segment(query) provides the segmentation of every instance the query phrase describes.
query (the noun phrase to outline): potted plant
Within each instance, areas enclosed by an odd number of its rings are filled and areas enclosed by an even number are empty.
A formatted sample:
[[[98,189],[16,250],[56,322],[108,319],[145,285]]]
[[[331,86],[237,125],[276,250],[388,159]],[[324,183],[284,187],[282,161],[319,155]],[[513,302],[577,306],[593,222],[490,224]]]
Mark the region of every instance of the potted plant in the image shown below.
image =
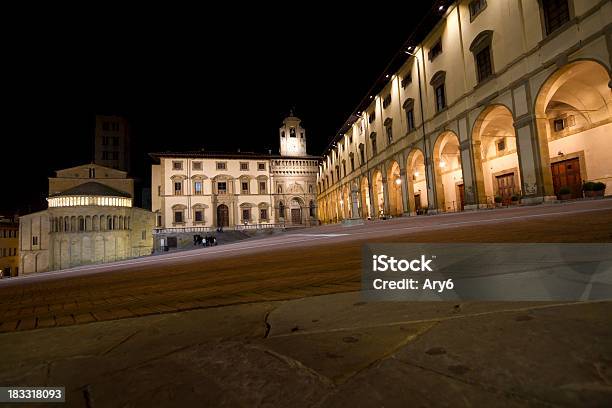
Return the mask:
[[[596,183],[592,182],[588,181],[590,182],[585,182],[583,185],[583,194],[585,198],[591,198],[595,196],[594,188],[595,184]]]
[[[514,194],[511,197],[511,202],[513,205],[517,205],[520,199],[520,197],[518,195]]]
[[[606,185],[605,183],[601,182],[595,182],[594,185],[593,190],[595,198],[596,197],[603,197],[605,193]]]
[[[558,194],[558,198],[561,200],[567,200],[571,199],[571,191],[569,187],[568,187],[565,186],[560,188]]]
[[[502,202],[503,200],[501,196],[496,196],[495,195],[494,200],[496,207],[500,207],[502,206]]]

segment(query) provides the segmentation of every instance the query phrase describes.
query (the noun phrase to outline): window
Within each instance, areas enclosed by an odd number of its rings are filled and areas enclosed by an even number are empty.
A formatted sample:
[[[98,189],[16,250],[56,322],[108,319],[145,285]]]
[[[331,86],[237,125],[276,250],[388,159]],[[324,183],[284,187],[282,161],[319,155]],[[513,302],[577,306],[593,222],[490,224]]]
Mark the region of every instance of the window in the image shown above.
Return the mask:
[[[174,195],[182,195],[182,183],[181,181],[178,181],[174,182]]]
[[[429,61],[433,61],[438,55],[442,53],[442,46],[441,39],[440,39],[433,45],[428,54]]]
[[[258,170],[263,171],[267,170],[266,169],[265,163],[258,163]]]
[[[496,144],[498,152],[499,151],[504,151],[506,147],[505,141],[506,140],[502,139],[496,142],[498,143]]]
[[[401,83],[402,88],[406,88],[412,81],[411,73],[409,73],[405,75],[402,80]]]
[[[285,131],[281,131],[281,137],[284,138],[285,136]]]
[[[226,194],[227,192],[227,183],[225,182],[218,182],[217,185],[217,190],[219,194]]]
[[[247,181],[242,181],[241,184],[241,188],[242,194],[248,194],[249,192],[249,182]]]
[[[157,217],[157,227],[161,227],[162,225],[162,218],[161,214],[158,214]]]
[[[89,178],[95,178],[95,168],[89,168]]]
[[[439,112],[443,110],[446,106],[446,103],[444,89],[444,84],[440,84],[442,85],[437,86],[435,90],[436,98],[436,111]]]
[[[146,240],[146,232],[144,229],[141,233],[141,238],[142,240]]]
[[[485,30],[476,36],[471,45],[469,50],[473,53],[476,69],[476,75],[479,83],[493,75],[493,68],[491,48],[493,33],[491,30]]]
[[[247,222],[250,221],[251,212],[250,208],[246,208],[242,209],[242,216],[243,222]]]
[[[79,218],[79,231],[85,231],[85,219],[83,218]]]
[[[343,169],[343,173],[345,177],[347,173],[346,170],[346,161],[343,161],[342,163]]]
[[[296,132],[295,128],[291,127],[290,130],[290,137],[295,138],[296,136]]]
[[[483,11],[487,5],[486,0],[472,0],[469,4],[469,8],[471,21],[473,21],[475,17]]]
[[[219,170],[226,170],[227,166],[226,167],[226,162],[216,162],[216,169]]]
[[[243,171],[248,171],[249,169],[249,163],[247,162],[240,162],[240,170]]]
[[[374,132],[372,132],[370,136],[371,139],[372,151],[373,156],[377,155],[376,135],[376,133]]]
[[[103,122],[102,127],[103,130],[105,131],[109,131],[110,129],[110,123],[108,122]]]
[[[197,195],[201,195],[203,192],[203,182],[200,180],[196,180],[194,183],[194,194]]]
[[[390,105],[392,100],[391,95],[392,94],[388,94],[383,100],[383,108],[385,109]]]
[[[107,136],[103,136],[102,139],[102,145],[106,146],[109,145],[109,139],[111,139]]]
[[[337,180],[340,180],[340,170],[339,166],[336,166],[335,171],[336,169],[336,174]]]
[[[282,185],[278,185],[277,188],[277,190],[278,194],[282,194],[283,192],[283,190]]]
[[[374,111],[370,113],[368,117],[368,122],[371,124],[376,119],[376,115],[375,111]]]
[[[392,120],[391,118],[387,118],[384,123],[386,136],[387,136],[387,143],[392,145],[393,141]]]
[[[304,136],[304,132],[302,132],[304,131],[300,132],[300,136],[303,140]]]
[[[268,213],[267,209],[260,209],[260,220],[267,220],[268,218]]]
[[[196,209],[194,212],[194,221],[197,222],[202,222],[204,221],[203,212],[201,209]]]
[[[158,196],[161,196],[161,185],[156,186],[158,187],[157,190]]]
[[[37,244],[38,246],[38,238],[37,236],[33,236],[32,239],[32,245],[36,246]]]
[[[173,161],[172,164],[172,169],[175,170],[182,170],[183,168],[183,162],[181,161]]]
[[[182,223],[184,222],[183,217],[183,211],[181,210],[175,210],[174,213],[174,223]]]
[[[359,147],[361,162],[361,164],[364,164],[365,162],[365,151],[363,143],[362,145],[361,143]]]
[[[407,110],[406,111],[406,115],[407,127],[408,131],[411,131],[415,129],[414,122],[414,112],[412,108]]]
[[[489,45],[480,51],[476,55],[476,61],[477,69],[478,81],[481,82],[492,75],[491,55]]]
[[[113,146],[118,146],[119,144],[119,137],[114,137],[112,138],[113,142]]]
[[[554,128],[555,132],[559,132],[563,130],[565,127],[564,120],[562,119],[555,119],[553,123],[554,123]]]
[[[259,193],[261,194],[265,194],[266,192],[266,182],[264,181],[260,181],[259,184]]]
[[[354,157],[351,153],[350,157],[351,169],[351,171],[354,171],[355,170],[355,166]]]
[[[196,162],[192,162],[192,170],[202,170],[202,162],[198,161]]]
[[[544,23],[546,34],[549,35],[570,20],[570,16],[568,0],[541,0]]]
[[[310,217],[315,217],[315,206],[314,201],[311,200],[309,204],[309,213]]]
[[[353,137],[352,133],[349,137],[349,144],[352,144],[353,142]]]

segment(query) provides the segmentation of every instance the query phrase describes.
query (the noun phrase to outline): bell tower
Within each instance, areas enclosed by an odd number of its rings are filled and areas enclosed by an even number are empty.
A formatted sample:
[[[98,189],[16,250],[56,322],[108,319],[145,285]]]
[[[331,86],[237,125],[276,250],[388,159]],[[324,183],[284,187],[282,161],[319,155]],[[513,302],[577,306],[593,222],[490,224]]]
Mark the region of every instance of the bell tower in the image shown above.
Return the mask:
[[[300,126],[301,120],[293,115],[293,111],[291,111],[289,116],[283,120],[283,123],[279,130],[280,138],[280,152],[281,156],[307,156],[306,147],[306,139],[305,130]]]

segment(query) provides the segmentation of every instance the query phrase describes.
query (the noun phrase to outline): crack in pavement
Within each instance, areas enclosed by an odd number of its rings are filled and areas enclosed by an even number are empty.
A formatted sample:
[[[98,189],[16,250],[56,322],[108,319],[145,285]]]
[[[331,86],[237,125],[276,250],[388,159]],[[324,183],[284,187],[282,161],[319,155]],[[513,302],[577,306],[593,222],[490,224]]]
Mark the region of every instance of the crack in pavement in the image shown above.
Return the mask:
[[[483,383],[476,381],[471,381],[464,378],[452,375],[442,371],[420,365],[413,362],[398,359],[394,356],[390,356],[393,360],[405,365],[417,368],[421,370],[441,376],[463,383],[463,384],[475,386],[486,391],[504,395],[513,399],[518,400],[521,402],[533,402],[534,400],[544,405],[552,407],[558,407],[563,405],[542,399],[539,397],[527,394],[518,393],[514,391],[509,391],[504,389],[500,389],[490,384]]]
[[[101,354],[101,356],[105,356],[116,349],[120,346],[128,341],[132,338],[137,334],[141,332],[138,329],[137,331],[127,336],[120,341],[116,344],[112,346]]]
[[[315,334],[321,334],[346,331],[388,327],[400,325],[406,325],[424,323],[435,323],[458,319],[493,315],[496,314],[522,312],[576,305],[604,303],[612,302],[612,300],[594,300],[587,301],[560,303],[539,306],[535,305],[520,308],[506,309],[494,311],[481,312],[469,314],[423,319],[390,322],[379,324],[334,328],[315,330],[304,330],[270,336],[269,338],[288,337]]]

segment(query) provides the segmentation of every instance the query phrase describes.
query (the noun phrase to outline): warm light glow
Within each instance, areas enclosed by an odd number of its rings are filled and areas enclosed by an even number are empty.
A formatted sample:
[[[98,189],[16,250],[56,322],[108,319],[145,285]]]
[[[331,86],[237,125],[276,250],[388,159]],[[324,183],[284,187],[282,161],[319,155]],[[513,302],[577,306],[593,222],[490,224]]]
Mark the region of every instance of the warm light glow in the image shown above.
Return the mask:
[[[398,177],[395,181],[396,184],[399,185],[401,184],[401,179]]]
[[[415,171],[414,174],[415,177],[419,177],[419,172],[417,171]]]
[[[105,206],[128,207],[132,207],[132,198],[116,197],[94,196],[69,196],[67,197],[56,197],[47,199],[49,207],[87,206]]]
[[[444,161],[440,161],[440,165],[439,163],[440,168],[445,168],[446,166],[446,162]]]

